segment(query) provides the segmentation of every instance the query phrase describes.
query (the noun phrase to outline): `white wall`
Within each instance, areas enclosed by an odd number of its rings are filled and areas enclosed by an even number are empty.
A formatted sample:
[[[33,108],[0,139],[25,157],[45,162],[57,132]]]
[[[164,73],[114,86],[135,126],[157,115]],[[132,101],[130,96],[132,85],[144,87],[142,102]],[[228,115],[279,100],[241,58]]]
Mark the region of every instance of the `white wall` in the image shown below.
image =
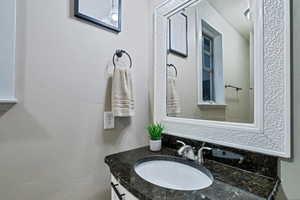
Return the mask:
[[[72,18],[71,9],[73,0],[19,0],[17,5],[17,93],[20,103],[1,116],[0,121],[0,192],[2,200],[109,200],[109,169],[104,163],[104,157],[109,154],[145,145],[147,141],[145,126],[149,123],[148,78],[150,33],[151,28],[149,24],[150,19],[149,0],[123,1],[123,31],[118,35]],[[110,131],[103,131],[103,110],[109,110],[109,96],[110,88],[106,67],[116,48],[124,48],[131,54],[134,62],[133,68],[134,86],[136,97],[136,115],[131,121],[125,119],[117,121],[117,129]]]
[[[299,54],[300,50],[300,38],[298,37],[300,33],[300,23],[299,25],[300,17],[300,0],[293,0],[293,37],[292,41],[293,49],[293,86],[294,84],[293,93],[293,125],[293,135],[292,139],[293,149],[293,159],[289,160],[281,161],[281,179],[283,183],[284,190],[289,200],[300,200],[300,192],[299,188],[300,182],[300,133],[300,123],[299,125],[300,117],[300,106],[298,102],[300,101],[300,58]]]

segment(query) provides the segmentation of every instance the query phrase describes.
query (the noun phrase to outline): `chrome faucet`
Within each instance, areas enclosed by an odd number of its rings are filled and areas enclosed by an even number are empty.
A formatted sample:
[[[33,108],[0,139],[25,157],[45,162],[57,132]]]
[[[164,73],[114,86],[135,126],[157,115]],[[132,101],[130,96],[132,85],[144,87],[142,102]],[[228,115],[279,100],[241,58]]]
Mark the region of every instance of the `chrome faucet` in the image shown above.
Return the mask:
[[[187,145],[183,142],[179,140],[177,140],[177,143],[181,144],[182,146],[177,152],[179,156],[181,156],[190,160],[197,160],[197,158],[194,152],[194,148],[192,146],[188,145]]]
[[[198,151],[198,153],[197,160],[198,164],[203,165],[204,164],[204,160],[203,151],[206,150],[212,150],[212,148],[208,147],[203,147],[205,146],[201,147]]]
[[[211,150],[213,149],[209,147],[205,147],[205,142],[203,145],[198,151],[198,155],[196,156],[194,152],[194,148],[192,146],[188,145],[187,145],[183,142],[179,140],[177,140],[177,143],[182,144],[182,147],[177,151],[178,155],[188,159],[191,160],[196,161],[199,165],[203,165],[204,161],[203,151],[206,150]]]

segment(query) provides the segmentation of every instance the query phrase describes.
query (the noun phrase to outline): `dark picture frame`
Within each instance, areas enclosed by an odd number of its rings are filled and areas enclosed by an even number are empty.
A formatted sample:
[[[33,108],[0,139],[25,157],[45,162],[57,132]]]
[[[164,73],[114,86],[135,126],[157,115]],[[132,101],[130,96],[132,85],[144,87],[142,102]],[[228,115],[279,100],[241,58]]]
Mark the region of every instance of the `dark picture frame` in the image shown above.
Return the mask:
[[[183,13],[178,13],[169,18],[169,52],[182,57],[188,57],[188,16]],[[178,29],[182,28],[183,26],[185,29],[185,31],[179,31],[184,33],[183,35],[178,36],[178,32],[176,36],[175,35],[174,31],[178,30]],[[183,19],[185,24],[183,25],[179,23],[181,22],[177,19],[177,21],[174,17],[177,16],[175,17],[183,17]],[[186,48],[184,50],[177,47],[176,48],[176,43],[178,43],[179,42],[183,43],[178,45],[183,46]]]
[[[83,20],[85,20],[92,23],[96,25],[112,31],[117,33],[121,32],[122,10],[122,0],[117,0],[118,2],[118,19],[117,26],[114,26],[105,22],[90,16],[86,13],[84,13],[80,12],[80,1],[85,1],[83,0],[74,0],[74,16]],[[108,0],[106,1],[110,1],[112,0]]]

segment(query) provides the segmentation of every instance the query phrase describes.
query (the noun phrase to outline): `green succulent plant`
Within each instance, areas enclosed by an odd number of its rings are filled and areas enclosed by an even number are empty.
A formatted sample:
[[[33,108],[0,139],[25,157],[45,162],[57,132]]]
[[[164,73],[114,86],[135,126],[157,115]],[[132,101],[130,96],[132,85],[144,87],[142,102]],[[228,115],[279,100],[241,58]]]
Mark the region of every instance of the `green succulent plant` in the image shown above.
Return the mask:
[[[160,140],[162,135],[162,132],[166,129],[159,123],[155,124],[152,124],[147,127],[148,132],[151,140]]]

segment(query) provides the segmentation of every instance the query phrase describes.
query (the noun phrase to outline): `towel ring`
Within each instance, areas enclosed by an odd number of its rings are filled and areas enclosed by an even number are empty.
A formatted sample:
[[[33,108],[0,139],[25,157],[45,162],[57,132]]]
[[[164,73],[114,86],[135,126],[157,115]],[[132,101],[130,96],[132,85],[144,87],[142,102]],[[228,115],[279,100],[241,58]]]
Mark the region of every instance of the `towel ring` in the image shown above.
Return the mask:
[[[116,55],[119,59],[120,58],[124,55],[123,54],[127,55],[128,59],[129,57],[130,64],[129,68],[132,68],[132,60],[130,54],[129,56],[129,52],[128,54],[125,50],[119,49],[117,50],[116,51],[113,56],[113,59],[112,59],[114,67],[116,67],[115,59]]]
[[[173,67],[175,69],[176,77],[178,76],[178,72],[176,67],[174,66],[176,65],[171,64],[167,64],[168,67]]]

